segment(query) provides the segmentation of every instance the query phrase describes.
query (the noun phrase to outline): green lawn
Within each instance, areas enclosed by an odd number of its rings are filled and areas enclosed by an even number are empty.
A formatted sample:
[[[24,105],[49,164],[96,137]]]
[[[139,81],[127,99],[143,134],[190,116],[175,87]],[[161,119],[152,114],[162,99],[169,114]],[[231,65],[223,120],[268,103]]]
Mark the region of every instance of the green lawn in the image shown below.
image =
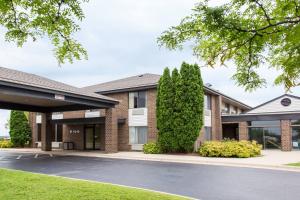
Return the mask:
[[[300,167],[300,162],[296,163],[290,163],[286,165],[293,166]]]
[[[169,199],[167,200],[184,199],[179,197],[152,192],[139,189],[135,189],[107,184],[76,180],[58,177],[36,174],[26,172],[2,169],[0,169],[0,199],[3,200],[99,200],[118,199],[123,200],[128,199],[132,200],[159,199]]]

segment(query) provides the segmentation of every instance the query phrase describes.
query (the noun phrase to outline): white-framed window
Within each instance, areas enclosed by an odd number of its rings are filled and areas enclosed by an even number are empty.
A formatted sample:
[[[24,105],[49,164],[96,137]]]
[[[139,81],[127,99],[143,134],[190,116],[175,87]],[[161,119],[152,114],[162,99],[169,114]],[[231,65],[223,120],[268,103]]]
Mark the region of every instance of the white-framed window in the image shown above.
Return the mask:
[[[204,103],[205,109],[210,110],[211,110],[211,95],[206,94],[204,97]]]
[[[146,91],[138,91],[136,92],[130,92],[129,95],[129,107],[130,109],[135,108],[144,108],[146,107],[147,99],[146,95]]]
[[[148,131],[148,127],[144,127],[140,126],[141,127],[134,126],[136,127],[129,127],[129,138],[130,136],[129,140],[130,144],[145,144],[147,143]]]
[[[205,140],[208,141],[212,140],[212,128],[207,126],[204,127],[205,136]]]

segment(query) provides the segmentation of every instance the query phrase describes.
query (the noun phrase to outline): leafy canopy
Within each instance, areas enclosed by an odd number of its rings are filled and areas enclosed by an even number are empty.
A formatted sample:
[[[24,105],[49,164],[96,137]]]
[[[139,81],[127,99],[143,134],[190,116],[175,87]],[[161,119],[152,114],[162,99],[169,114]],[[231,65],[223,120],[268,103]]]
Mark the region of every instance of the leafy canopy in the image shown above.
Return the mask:
[[[87,59],[87,52],[78,41],[73,38],[74,33],[80,30],[80,28],[77,23],[78,21],[82,21],[84,14],[81,8],[81,4],[89,0],[12,0],[0,0],[0,25],[6,28],[5,39],[9,42],[15,42],[20,48],[29,39],[36,40],[46,35],[51,41],[54,46],[54,53],[59,63],[65,63],[66,60],[72,63],[74,59],[80,60],[82,57]]]
[[[233,60],[236,66],[236,72],[233,77],[239,86],[243,86],[248,92],[261,87],[265,86],[266,82],[262,74],[259,73],[259,68],[266,63],[280,72],[280,75],[275,78],[275,84],[279,85],[283,84],[287,90],[300,84],[300,0],[232,0],[228,3],[217,7],[212,7],[208,6],[208,0],[203,0],[195,6],[191,15],[184,18],[180,24],[171,28],[163,33],[158,39],[159,44],[173,50],[178,48],[181,49],[186,41],[192,41],[194,54],[199,58],[205,61],[206,65],[213,67],[220,65],[225,65],[225,61]]]

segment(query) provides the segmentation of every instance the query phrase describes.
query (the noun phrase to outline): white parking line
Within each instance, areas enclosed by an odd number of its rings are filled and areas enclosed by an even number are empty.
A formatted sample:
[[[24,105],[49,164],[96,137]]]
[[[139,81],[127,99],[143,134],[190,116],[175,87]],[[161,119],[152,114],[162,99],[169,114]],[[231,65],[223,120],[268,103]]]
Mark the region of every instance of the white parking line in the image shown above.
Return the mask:
[[[38,158],[38,155],[40,154],[35,154],[34,158]]]
[[[50,157],[53,157],[53,154],[49,154]]]
[[[20,155],[15,159],[19,160],[22,156],[23,155]]]

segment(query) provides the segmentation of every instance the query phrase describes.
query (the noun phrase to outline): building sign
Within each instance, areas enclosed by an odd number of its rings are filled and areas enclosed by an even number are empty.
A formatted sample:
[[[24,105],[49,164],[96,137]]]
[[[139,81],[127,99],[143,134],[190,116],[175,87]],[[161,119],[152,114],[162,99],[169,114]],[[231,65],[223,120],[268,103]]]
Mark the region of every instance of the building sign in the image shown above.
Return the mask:
[[[63,95],[55,94],[55,99],[58,100],[65,100],[65,96]]]
[[[281,105],[285,106],[289,106],[291,103],[291,99],[289,98],[285,98],[281,100]]]
[[[80,130],[70,129],[69,132],[71,134],[76,134],[80,133]]]

